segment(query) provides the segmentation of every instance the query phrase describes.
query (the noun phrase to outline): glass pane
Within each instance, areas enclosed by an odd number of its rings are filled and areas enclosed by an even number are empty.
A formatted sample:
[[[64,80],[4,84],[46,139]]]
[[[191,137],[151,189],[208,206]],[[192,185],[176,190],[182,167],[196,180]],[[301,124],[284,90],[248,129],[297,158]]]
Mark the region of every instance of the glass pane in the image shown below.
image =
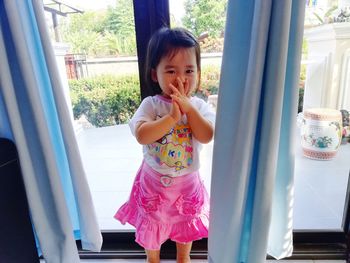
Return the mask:
[[[350,23],[344,19],[344,9],[350,6],[349,1],[311,1],[306,1],[306,9],[302,66],[299,91],[300,97],[299,105],[298,126],[296,141],[295,194],[294,213],[294,229],[341,229],[346,194],[350,167],[349,120],[344,110],[344,122],[341,121],[341,109],[350,111]]]
[[[58,16],[60,39],[54,43],[56,55],[69,105],[73,104],[72,115],[79,145],[97,213],[101,229],[134,229],[128,225],[124,226],[112,218],[115,212],[127,199],[138,167],[142,160],[142,149],[130,132],[126,123],[136,108],[137,103],[132,107],[112,100],[114,93],[110,88],[123,83],[120,87],[138,91],[139,86],[135,39],[133,27],[132,0],[117,1],[127,10],[116,8],[116,1],[87,1],[69,0],[67,4],[85,11],[84,14],[70,14],[66,17]],[[347,1],[311,1],[306,1],[305,40],[300,81],[300,96],[299,109],[326,108],[350,110],[350,26],[341,10],[350,5]],[[329,160],[315,160],[304,156],[301,144],[302,118],[300,113],[298,118],[299,124],[296,134],[296,150],[294,224],[294,229],[340,229],[349,174],[350,145],[349,140],[350,132],[348,121],[339,131],[344,134],[341,145],[337,148],[335,157]],[[224,23],[223,19],[213,18],[213,24],[206,28],[194,23],[201,20],[201,15],[205,14],[205,10],[196,13],[188,0],[169,0],[171,17],[171,26],[183,26],[193,32],[200,40],[202,52],[202,84],[196,95],[208,100],[215,108],[218,89],[222,51]],[[213,143],[203,147],[201,174],[208,189],[210,185],[211,157]],[[52,38],[57,38],[57,32],[53,26],[53,14],[46,12]],[[226,5],[226,1],[207,1],[216,4],[217,11]],[[53,1],[43,1],[51,8],[56,8]],[[214,6],[207,9],[208,14],[217,14],[221,12],[212,12]],[[128,25],[123,32],[119,29],[121,24]],[[127,19],[128,23],[123,23],[117,17]],[[329,145],[328,140],[323,140],[323,146]],[[332,5],[338,5],[337,9],[332,10]],[[65,7],[65,11],[70,11],[69,7]],[[110,22],[106,21],[109,14]],[[320,147],[322,140],[317,143]],[[224,19],[225,15],[219,17]]]
[[[188,0],[169,0],[170,12],[170,19],[171,27],[183,27],[189,30],[198,38],[201,49],[201,83],[200,87],[194,95],[203,99],[212,105],[216,109],[220,75],[224,36],[224,30],[226,18],[226,14],[227,0],[211,1],[202,0],[194,6],[194,1]],[[201,153],[201,161],[200,174],[204,181],[206,187],[209,192],[211,180],[212,153],[213,149],[213,140],[209,144],[204,144]]]
[[[131,133],[127,124],[140,102],[140,90],[138,70],[138,60],[136,54],[136,43],[133,13],[133,0],[88,1],[84,0],[65,1],[66,4],[58,5],[55,1],[45,0],[46,14],[51,36],[53,40],[57,59],[67,99],[71,112],[78,143],[101,230],[112,229],[132,229],[130,225],[122,226],[113,216],[117,209],[127,200],[135,174],[142,159],[142,150]],[[54,9],[69,13],[65,16],[60,16],[59,12],[55,15]],[[55,18],[58,26],[54,30]]]

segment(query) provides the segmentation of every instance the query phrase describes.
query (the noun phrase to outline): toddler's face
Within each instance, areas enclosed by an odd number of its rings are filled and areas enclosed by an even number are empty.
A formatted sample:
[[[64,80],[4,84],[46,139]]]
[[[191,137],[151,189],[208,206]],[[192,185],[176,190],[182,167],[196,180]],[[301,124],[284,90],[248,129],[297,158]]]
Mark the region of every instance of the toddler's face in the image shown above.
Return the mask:
[[[152,70],[152,77],[153,81],[158,82],[164,96],[169,98],[172,93],[172,91],[168,84],[172,84],[176,87],[178,87],[177,77],[179,77],[184,84],[186,78],[189,83],[189,91],[187,95],[189,95],[196,89],[199,79],[199,73],[196,61],[196,56],[194,48],[182,48],[178,50],[177,49],[176,53],[163,57],[155,70]]]

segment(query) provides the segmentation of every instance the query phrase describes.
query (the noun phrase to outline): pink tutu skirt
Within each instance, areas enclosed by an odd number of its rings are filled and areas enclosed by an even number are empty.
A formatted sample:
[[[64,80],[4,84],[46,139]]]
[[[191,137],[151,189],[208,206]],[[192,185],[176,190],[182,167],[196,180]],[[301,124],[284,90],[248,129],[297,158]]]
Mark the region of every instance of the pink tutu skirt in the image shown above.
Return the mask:
[[[208,194],[198,172],[194,172],[180,177],[171,177],[165,176],[157,172],[143,162],[136,176],[128,202],[121,206],[114,217],[123,224],[128,223],[132,225],[136,228],[136,242],[148,250],[159,250],[162,243],[169,239],[179,243],[186,243],[203,238],[208,236],[209,216],[209,201]]]

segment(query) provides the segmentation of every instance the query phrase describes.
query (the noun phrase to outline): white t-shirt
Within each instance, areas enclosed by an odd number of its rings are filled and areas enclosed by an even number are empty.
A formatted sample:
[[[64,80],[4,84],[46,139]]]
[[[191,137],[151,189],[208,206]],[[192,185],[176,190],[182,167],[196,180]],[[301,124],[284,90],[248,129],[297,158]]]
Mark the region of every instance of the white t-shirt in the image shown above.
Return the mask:
[[[180,121],[166,134],[156,142],[143,146],[144,161],[155,170],[162,174],[170,176],[181,176],[198,170],[200,165],[199,158],[199,152],[202,146],[192,135],[191,129],[187,123],[186,115],[183,115]],[[132,134],[135,136],[135,129],[139,122],[152,121],[162,117],[170,112],[171,100],[158,95],[147,97],[144,99],[132,118],[129,123]],[[215,114],[211,106],[201,99],[196,97],[191,97],[190,101],[203,117],[214,125],[215,125]]]

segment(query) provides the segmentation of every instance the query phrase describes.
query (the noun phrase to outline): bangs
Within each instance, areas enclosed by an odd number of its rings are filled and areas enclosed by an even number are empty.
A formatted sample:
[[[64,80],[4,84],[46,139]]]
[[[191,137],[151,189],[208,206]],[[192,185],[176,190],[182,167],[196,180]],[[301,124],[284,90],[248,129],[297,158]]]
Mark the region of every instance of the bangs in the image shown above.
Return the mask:
[[[161,57],[166,57],[172,60],[175,55],[181,50],[186,50],[188,52],[193,52],[193,53],[196,57],[195,48],[194,46],[192,47],[177,46],[177,47],[168,46],[164,51],[163,56]]]

